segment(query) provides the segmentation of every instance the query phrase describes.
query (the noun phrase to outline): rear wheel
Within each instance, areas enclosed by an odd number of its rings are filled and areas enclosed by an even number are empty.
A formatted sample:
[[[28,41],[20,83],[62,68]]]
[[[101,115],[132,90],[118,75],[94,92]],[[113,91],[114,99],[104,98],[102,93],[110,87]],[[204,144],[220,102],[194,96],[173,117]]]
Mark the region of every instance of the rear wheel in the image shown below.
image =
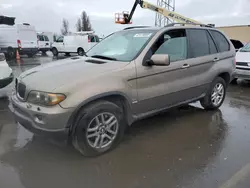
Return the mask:
[[[53,57],[54,56],[58,56],[58,50],[56,48],[52,48]]]
[[[29,53],[26,55],[30,58],[34,57],[36,55],[33,53]]]
[[[217,77],[212,83],[209,90],[206,95],[200,102],[204,109],[209,110],[215,110],[219,108],[223,103],[225,98],[226,92],[226,84],[224,79],[220,77]]]
[[[11,60],[15,58],[15,52],[13,48],[9,47],[7,50],[7,52],[6,56],[7,60]]]
[[[85,53],[83,49],[82,48],[78,48],[77,52],[79,56],[83,56]]]
[[[72,141],[73,145],[79,152],[85,156],[97,156],[111,150],[117,146],[121,140],[123,136],[125,130],[126,124],[123,118],[122,108],[113,103],[106,101],[98,101],[88,106],[81,111],[77,117],[76,126],[73,132]]]

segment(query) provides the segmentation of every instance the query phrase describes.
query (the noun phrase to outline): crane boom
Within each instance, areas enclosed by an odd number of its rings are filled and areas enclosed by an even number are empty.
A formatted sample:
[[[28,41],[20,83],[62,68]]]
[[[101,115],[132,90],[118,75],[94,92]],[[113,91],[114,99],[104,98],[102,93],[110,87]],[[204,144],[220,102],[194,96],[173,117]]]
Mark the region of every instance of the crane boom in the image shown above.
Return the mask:
[[[141,7],[141,8],[148,9],[163,15],[164,16],[169,18],[179,23],[194,24],[201,24],[201,23],[197,21],[186,17],[179,14],[175,12],[171,11],[168,10],[158,6],[142,0],[136,0],[134,4],[130,13],[131,14],[124,14],[124,23],[122,24],[128,24],[130,23],[134,13],[138,5],[142,6]]]

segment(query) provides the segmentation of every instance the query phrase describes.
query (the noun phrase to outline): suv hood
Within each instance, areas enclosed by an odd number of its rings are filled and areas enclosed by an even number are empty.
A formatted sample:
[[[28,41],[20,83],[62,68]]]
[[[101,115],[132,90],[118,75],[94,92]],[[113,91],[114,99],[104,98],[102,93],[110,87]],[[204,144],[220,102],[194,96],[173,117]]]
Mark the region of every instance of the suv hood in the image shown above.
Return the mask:
[[[56,62],[40,66],[26,71],[20,75],[19,80],[26,84],[27,88],[31,90],[36,90],[48,92],[52,92],[56,89],[62,86],[67,85],[71,85],[75,82],[81,80],[84,82],[88,79],[95,78],[100,75],[123,67],[127,65],[127,63],[116,61],[112,61],[83,57],[77,58],[71,58],[63,60],[56,61]],[[85,60],[93,60],[100,61],[102,64],[87,62]]]

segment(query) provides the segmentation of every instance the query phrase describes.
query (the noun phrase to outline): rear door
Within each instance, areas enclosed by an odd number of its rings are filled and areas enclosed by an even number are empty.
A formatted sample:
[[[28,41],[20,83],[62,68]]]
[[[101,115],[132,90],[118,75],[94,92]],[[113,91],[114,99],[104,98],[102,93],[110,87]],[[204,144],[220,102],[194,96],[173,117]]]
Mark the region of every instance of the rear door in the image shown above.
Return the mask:
[[[192,29],[187,29],[187,33],[189,42],[189,58],[188,67],[190,88],[188,90],[188,95],[193,98],[196,98],[205,95],[211,81],[211,69],[212,69],[215,62],[219,60],[219,56],[218,51],[214,42],[211,36],[207,30],[205,29],[194,28]]]
[[[22,49],[23,48],[38,48],[37,35],[36,31],[35,31],[34,27],[33,27],[29,25],[19,25],[18,28],[18,38],[21,42]]]

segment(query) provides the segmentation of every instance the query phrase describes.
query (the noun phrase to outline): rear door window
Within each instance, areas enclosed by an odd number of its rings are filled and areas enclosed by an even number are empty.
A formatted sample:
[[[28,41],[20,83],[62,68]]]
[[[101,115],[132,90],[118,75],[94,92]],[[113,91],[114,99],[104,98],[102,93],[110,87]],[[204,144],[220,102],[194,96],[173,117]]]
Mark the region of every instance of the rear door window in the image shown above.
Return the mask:
[[[207,31],[203,29],[188,29],[189,42],[190,50],[190,54],[191,58],[195,58],[205,56],[210,54],[210,51],[209,44],[207,36]]]
[[[230,46],[229,43],[223,34],[219,32],[214,30],[210,30],[211,33],[218,47],[220,52],[230,51],[228,50],[230,50]]]

